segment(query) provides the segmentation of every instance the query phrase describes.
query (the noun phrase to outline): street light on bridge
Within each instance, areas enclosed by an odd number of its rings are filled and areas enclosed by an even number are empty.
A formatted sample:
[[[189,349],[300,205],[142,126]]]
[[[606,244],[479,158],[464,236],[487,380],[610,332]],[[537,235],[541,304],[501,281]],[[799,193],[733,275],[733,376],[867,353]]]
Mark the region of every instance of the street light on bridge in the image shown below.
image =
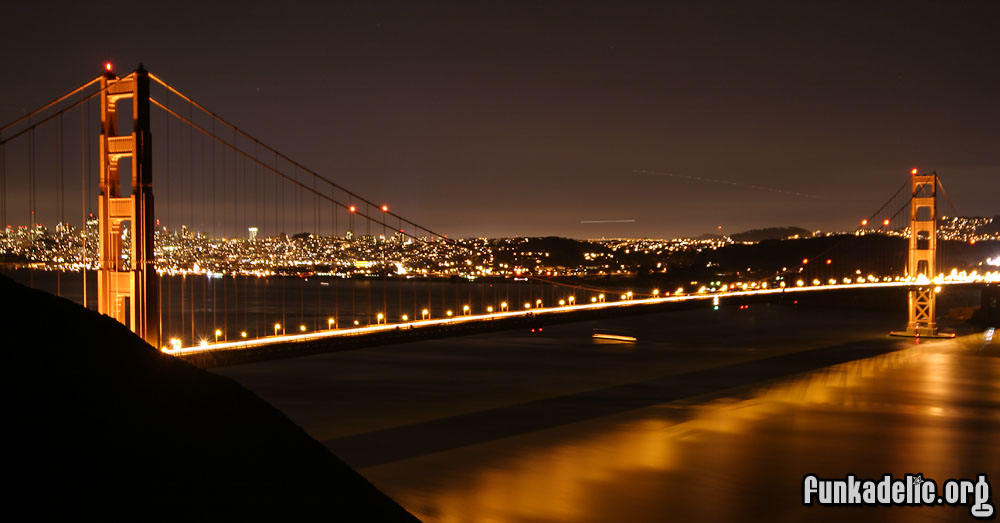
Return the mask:
[[[281,324],[279,323],[275,323],[274,326],[274,335],[277,336],[278,334],[279,329],[281,329]]]

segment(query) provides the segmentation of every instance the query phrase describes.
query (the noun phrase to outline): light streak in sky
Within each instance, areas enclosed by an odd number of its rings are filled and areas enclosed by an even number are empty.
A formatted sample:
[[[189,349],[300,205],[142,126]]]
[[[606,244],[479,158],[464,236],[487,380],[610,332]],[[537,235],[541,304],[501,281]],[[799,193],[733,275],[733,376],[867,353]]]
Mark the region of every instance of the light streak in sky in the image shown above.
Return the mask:
[[[581,220],[580,223],[583,224],[600,224],[623,223],[634,223],[637,221],[634,219],[613,219],[611,220]]]
[[[759,190],[819,200],[823,200],[823,198],[805,193],[770,187],[718,179],[680,174],[659,171],[645,170],[633,170],[634,174],[649,176],[658,176],[671,177],[716,184],[728,185]]]

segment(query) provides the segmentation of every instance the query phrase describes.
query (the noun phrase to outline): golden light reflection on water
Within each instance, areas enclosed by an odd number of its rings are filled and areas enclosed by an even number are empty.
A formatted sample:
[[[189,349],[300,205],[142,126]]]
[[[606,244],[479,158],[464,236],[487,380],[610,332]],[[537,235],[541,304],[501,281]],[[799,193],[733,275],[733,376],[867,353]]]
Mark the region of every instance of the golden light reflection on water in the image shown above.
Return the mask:
[[[663,520],[675,516],[680,520],[760,519],[798,517],[840,520],[844,512],[809,512],[797,502],[801,478],[807,471],[837,477],[852,472],[870,477],[919,471],[941,479],[979,467],[1000,472],[991,432],[1000,420],[1000,358],[970,358],[969,343],[958,340],[928,344],[791,377],[755,389],[722,397],[685,400],[371,468],[361,472],[424,521],[618,521]],[[908,520],[934,516],[932,512],[893,508],[882,518]],[[777,481],[771,485],[761,481],[762,476]]]

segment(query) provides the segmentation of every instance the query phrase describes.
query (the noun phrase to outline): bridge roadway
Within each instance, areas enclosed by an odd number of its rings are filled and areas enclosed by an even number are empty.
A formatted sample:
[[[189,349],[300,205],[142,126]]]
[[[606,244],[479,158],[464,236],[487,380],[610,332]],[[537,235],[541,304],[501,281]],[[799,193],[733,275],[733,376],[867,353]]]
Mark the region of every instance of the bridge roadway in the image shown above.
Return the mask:
[[[213,366],[274,357],[279,354],[324,352],[329,341],[345,342],[349,346],[399,341],[398,336],[414,339],[442,336],[442,330],[453,330],[455,334],[464,334],[492,325],[508,327],[519,323],[555,319],[565,320],[567,316],[591,317],[594,313],[623,312],[627,309],[672,304],[692,304],[705,301],[757,298],[770,298],[814,292],[903,288],[914,286],[913,281],[893,281],[770,288],[720,292],[712,292],[563,305],[499,311],[483,314],[469,314],[416,320],[404,323],[388,323],[293,334],[284,334],[253,339],[207,343],[194,347],[164,348],[163,352],[177,356],[203,366]],[[1000,282],[1000,273],[992,272],[983,275],[959,276],[937,279],[933,284],[947,286]],[[311,350],[301,350],[306,344]]]

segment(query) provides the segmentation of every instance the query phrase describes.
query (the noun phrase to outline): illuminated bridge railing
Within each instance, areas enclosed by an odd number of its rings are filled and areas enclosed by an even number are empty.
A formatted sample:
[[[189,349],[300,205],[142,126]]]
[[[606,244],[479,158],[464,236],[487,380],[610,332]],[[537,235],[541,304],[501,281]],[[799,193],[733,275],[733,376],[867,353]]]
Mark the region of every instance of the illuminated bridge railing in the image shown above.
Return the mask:
[[[933,284],[937,292],[944,286],[984,283],[1000,283],[1000,271],[981,273],[976,272],[941,275],[933,280],[896,278],[892,281],[861,281],[829,283],[813,285],[797,282],[792,286],[782,286],[767,288],[753,288],[712,292],[705,291],[688,294],[660,295],[655,290],[652,298],[633,298],[630,292],[619,295],[619,299],[610,301],[601,298],[589,303],[574,303],[572,299],[556,306],[540,306],[536,303],[514,304],[503,303],[496,309],[473,314],[469,309],[443,318],[423,318],[405,322],[390,322],[350,328],[341,328],[294,334],[281,334],[259,338],[212,343],[203,341],[199,346],[185,347],[178,346],[162,348],[164,353],[182,355],[223,350],[239,350],[278,344],[302,342],[388,332],[402,328],[415,329],[493,321],[505,319],[555,315],[578,311],[635,307],[692,301],[711,301],[717,305],[721,299],[856,289],[904,288]]]

